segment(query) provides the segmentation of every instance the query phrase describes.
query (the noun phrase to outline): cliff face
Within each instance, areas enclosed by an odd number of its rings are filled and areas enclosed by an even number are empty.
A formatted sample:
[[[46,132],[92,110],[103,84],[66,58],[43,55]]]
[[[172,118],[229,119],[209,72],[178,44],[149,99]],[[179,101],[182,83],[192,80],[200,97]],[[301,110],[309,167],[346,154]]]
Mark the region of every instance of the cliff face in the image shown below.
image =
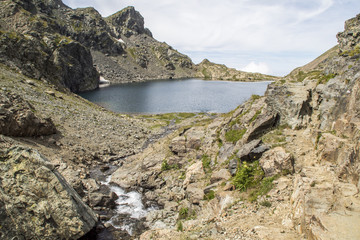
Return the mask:
[[[359,237],[359,231],[351,231],[359,222],[360,217],[358,195],[360,186],[359,123],[359,104],[360,96],[359,87],[360,81],[359,46],[360,14],[345,22],[345,30],[337,35],[339,45],[333,48],[312,62],[292,72],[285,81],[272,85],[267,92],[267,104],[281,115],[281,122],[288,124],[295,129],[305,129],[302,133],[311,139],[314,150],[309,151],[303,158],[299,157],[299,166],[302,174],[296,176],[294,183],[294,192],[291,199],[293,216],[299,232],[305,233],[316,239],[327,239],[332,237],[349,239]],[[347,212],[348,218],[344,217],[339,220],[335,216],[343,211]],[[348,203],[352,205],[351,209],[345,210]],[[295,154],[300,154],[298,149]]]
[[[93,66],[92,58],[89,50],[79,43],[65,36],[65,26],[60,24],[64,22],[59,16],[66,16],[65,14],[69,9],[60,1],[1,1],[1,18],[0,22],[1,30],[1,37],[0,35],[1,46],[0,50],[1,62],[21,71],[23,74],[36,79],[42,79],[51,82],[60,88],[66,87],[75,92],[94,89],[98,87],[99,76],[96,70]]]

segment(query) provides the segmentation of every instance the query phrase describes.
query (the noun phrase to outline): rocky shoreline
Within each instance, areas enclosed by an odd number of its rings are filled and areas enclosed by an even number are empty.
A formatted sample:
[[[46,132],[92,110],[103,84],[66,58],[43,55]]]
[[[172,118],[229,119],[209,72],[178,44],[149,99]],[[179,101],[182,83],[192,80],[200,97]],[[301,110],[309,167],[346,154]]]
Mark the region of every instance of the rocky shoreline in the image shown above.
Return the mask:
[[[153,39],[150,31],[144,28],[142,16],[132,8],[127,8],[104,20],[93,8],[71,10],[59,0],[47,2],[36,0],[22,2],[6,0],[1,2],[0,95],[0,239],[7,239],[272,239],[358,239],[360,219],[359,103],[360,95],[360,15],[346,22],[344,32],[337,34],[339,45],[303,67],[296,69],[287,76],[270,84],[264,96],[253,95],[248,101],[226,114],[193,114],[177,113],[158,115],[133,115],[117,114],[85,100],[73,93],[98,87],[99,75],[119,81],[152,77],[178,77],[196,73],[190,59],[168,46]],[[205,61],[213,76],[220,77],[222,65],[214,65]],[[132,213],[119,208],[129,208],[134,202],[141,214],[131,217]],[[23,50],[25,57],[11,54],[15,49]],[[72,55],[72,51],[78,51],[82,57]],[[124,222],[134,229],[121,227]],[[75,72],[76,79],[68,76]]]

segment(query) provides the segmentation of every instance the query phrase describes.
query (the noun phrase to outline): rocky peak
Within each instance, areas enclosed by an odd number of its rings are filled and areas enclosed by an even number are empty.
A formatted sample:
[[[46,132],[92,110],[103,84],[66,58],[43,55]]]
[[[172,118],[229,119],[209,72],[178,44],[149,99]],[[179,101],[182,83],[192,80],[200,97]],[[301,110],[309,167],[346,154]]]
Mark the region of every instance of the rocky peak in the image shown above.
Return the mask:
[[[205,64],[210,64],[210,61],[207,59],[203,59],[201,63],[200,64],[200,65]]]
[[[150,30],[145,28],[144,25],[144,19],[141,14],[137,11],[136,11],[134,7],[130,6],[110,16],[106,19],[108,23],[113,26],[113,29],[119,39],[122,34],[126,36],[126,37],[130,37],[132,35],[142,34],[146,34],[150,36],[152,36]]]
[[[33,14],[42,13],[50,14],[53,9],[65,8],[69,8],[64,4],[63,4],[61,0],[24,0],[22,1],[14,1],[27,11]]]
[[[353,18],[346,21],[345,24],[345,29],[344,31],[337,34],[337,38],[339,43],[340,51],[341,52],[351,51],[355,49],[354,48],[358,47],[359,49],[360,45],[360,14],[357,15],[357,16]]]

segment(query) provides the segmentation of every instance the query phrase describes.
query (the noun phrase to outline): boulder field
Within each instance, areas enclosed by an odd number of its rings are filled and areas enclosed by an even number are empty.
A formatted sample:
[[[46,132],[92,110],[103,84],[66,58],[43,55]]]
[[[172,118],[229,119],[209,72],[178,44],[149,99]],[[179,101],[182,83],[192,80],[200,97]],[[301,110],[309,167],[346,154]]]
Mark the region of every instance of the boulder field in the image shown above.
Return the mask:
[[[360,112],[360,15],[346,21],[344,31],[337,35],[339,44],[308,64],[293,71],[287,76],[271,83],[263,97],[254,95],[247,101],[227,114],[199,114],[129,115],[114,113],[87,101],[73,93],[96,88],[99,74],[120,82],[135,78],[145,79],[162,74],[164,78],[186,76],[196,68],[189,58],[179,53],[164,43],[158,43],[144,26],[144,19],[131,6],[105,19],[92,8],[71,10],[60,1],[14,1],[6,0],[1,2],[0,123],[0,239],[96,239],[96,235],[112,239],[360,239],[360,209],[360,160],[359,156]],[[145,206],[155,205],[132,233],[113,226],[110,220],[116,213],[118,195],[102,183],[106,181],[129,192],[135,190],[142,194]],[[220,65],[213,66],[205,61],[206,67],[213,68],[217,78]],[[21,54],[13,49],[22,49]],[[114,70],[119,65],[125,67]]]

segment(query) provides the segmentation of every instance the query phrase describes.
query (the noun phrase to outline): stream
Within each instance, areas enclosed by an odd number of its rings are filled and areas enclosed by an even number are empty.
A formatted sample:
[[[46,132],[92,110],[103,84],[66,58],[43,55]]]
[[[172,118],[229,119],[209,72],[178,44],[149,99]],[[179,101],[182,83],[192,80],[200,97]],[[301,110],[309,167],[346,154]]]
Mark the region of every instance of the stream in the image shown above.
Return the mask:
[[[98,207],[96,213],[100,215],[101,223],[102,227],[96,231],[95,235],[83,239],[109,240],[120,239],[129,239],[140,234],[146,230],[144,223],[146,215],[151,211],[158,209],[157,205],[152,205],[146,208],[143,203],[143,198],[142,194],[136,191],[126,191],[120,187],[113,183],[111,183],[111,175],[116,171],[118,167],[113,165],[108,165],[108,170],[102,171],[100,167],[97,167],[90,171],[90,177],[96,180],[100,184],[99,194],[107,196],[116,194],[115,206],[111,208],[111,209],[105,206]],[[106,216],[103,219],[102,216]]]
[[[110,183],[111,175],[109,175],[104,182],[101,182],[101,184],[109,187],[111,192],[114,192],[119,198],[115,201],[116,205],[115,212],[117,213],[112,218],[105,223],[111,224],[114,228],[119,229],[127,232],[130,236],[134,236],[134,230],[142,219],[145,218],[148,212],[156,209],[153,207],[146,209],[142,202],[142,195],[135,191],[127,192],[123,189],[117,186]]]

